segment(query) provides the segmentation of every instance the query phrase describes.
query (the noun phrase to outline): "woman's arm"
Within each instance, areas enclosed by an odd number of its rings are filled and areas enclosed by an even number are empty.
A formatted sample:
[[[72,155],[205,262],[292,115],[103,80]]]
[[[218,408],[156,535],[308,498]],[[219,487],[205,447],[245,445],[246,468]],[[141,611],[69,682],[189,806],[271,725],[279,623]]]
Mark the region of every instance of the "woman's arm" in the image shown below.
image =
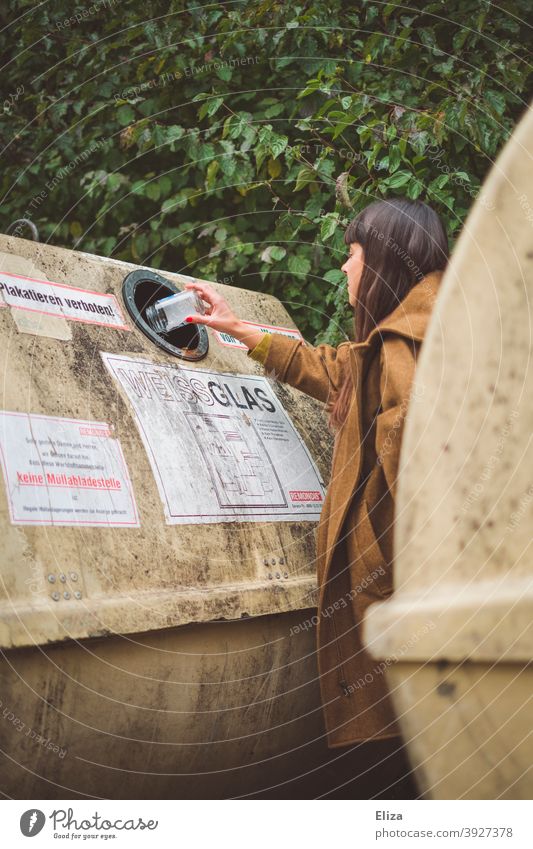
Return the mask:
[[[340,389],[347,368],[350,342],[344,342],[337,348],[324,344],[314,347],[307,345],[303,340],[295,339],[276,333],[265,335],[254,350],[248,352],[248,355],[262,363],[266,372],[278,380],[289,384],[324,403],[328,402],[331,393]]]
[[[382,345],[380,356],[380,378],[381,410],[376,419],[376,442],[377,464],[382,466],[388,488],[394,498],[396,494],[396,488],[401,444],[410,400],[412,385],[420,343],[398,336],[392,336],[385,339]]]
[[[239,319],[233,312],[223,297],[208,284],[192,282],[185,284],[186,288],[196,290],[202,299],[209,304],[205,316],[194,315],[189,318],[196,323],[205,325],[232,335],[244,343],[249,349],[248,354],[264,365],[266,371],[281,382],[285,382],[324,403],[328,401],[331,392],[340,389],[347,365],[350,342],[344,342],[337,348],[324,344],[314,348],[306,344],[303,340],[293,339],[280,334],[265,334]]]

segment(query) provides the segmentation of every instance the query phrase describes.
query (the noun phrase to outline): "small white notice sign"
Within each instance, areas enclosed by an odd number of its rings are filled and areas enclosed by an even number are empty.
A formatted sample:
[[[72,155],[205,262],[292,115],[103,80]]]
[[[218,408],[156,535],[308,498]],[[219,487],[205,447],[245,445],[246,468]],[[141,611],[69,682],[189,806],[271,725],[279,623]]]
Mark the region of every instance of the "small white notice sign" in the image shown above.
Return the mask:
[[[185,524],[245,521],[318,520],[325,494],[323,482],[305,445],[265,377],[228,374],[163,364],[102,352],[105,365],[120,385],[133,407],[141,437],[146,448],[163,503],[167,524]]]
[[[0,452],[12,524],[105,526],[110,527],[140,527],[133,490],[119,441],[113,437],[107,423],[77,420],[24,413],[0,411]]]
[[[67,319],[106,326],[122,330],[130,330],[115,296],[46,281],[37,280],[5,272],[0,272],[0,306],[8,306],[48,315],[59,316]]]
[[[292,328],[288,328],[254,323],[245,321],[243,323],[258,330],[263,333],[275,333],[289,337],[294,339],[303,340],[303,337],[299,331]],[[244,350],[248,350],[248,346],[233,336],[227,333],[215,330],[214,332],[217,339],[221,344],[231,347],[239,348]]]

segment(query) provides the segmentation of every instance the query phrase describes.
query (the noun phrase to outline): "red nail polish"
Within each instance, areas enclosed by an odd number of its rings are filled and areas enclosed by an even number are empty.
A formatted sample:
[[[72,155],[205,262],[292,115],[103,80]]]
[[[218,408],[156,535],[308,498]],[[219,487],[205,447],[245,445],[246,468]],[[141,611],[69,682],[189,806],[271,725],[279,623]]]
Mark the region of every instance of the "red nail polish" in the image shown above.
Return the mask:
[[[193,320],[191,316],[187,316],[189,317],[186,317],[185,321],[188,322],[192,322]]]

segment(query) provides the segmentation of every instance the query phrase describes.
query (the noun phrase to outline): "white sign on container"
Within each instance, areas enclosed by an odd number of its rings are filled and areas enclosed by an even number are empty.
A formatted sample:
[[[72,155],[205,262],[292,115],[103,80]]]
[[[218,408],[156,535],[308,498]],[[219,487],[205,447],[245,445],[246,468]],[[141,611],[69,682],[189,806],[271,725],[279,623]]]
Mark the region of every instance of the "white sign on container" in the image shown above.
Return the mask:
[[[261,324],[246,321],[242,322],[263,333],[276,333],[287,336],[294,339],[303,340],[303,337],[299,331],[295,329]],[[246,350],[248,346],[230,334],[216,330],[213,330],[217,339],[221,344]]]
[[[103,423],[16,412],[0,411],[0,453],[12,524],[49,525],[72,525],[122,527],[140,527],[133,490],[119,441],[113,437],[108,424]]]
[[[183,524],[243,521],[318,520],[325,494],[323,482],[306,447],[265,377],[229,374],[157,363],[102,352],[105,365],[123,389],[133,408],[140,434],[148,455],[164,506],[167,524]]]
[[[0,271],[0,306],[8,306],[48,315],[58,316],[71,320],[100,325],[130,331],[116,297],[112,294],[105,294],[53,282],[38,280]]]

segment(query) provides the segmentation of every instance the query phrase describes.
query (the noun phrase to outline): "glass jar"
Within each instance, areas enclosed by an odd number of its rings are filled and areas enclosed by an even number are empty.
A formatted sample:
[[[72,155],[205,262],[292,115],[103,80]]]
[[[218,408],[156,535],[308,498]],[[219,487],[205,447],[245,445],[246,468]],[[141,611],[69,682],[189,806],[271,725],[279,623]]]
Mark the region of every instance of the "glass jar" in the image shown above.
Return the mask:
[[[187,290],[159,300],[146,309],[146,320],[149,325],[156,333],[164,335],[184,323],[187,317],[194,314],[205,314],[205,305],[195,290]]]

